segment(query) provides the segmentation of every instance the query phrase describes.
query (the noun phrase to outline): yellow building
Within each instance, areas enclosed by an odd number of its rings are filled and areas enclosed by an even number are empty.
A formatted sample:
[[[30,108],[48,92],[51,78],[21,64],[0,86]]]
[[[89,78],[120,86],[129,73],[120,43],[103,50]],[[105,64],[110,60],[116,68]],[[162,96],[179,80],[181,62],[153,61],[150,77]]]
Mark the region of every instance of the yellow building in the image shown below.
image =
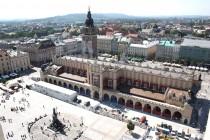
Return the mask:
[[[29,54],[25,52],[10,50],[0,50],[0,75],[3,76],[1,75],[6,75],[14,72],[18,72],[26,70],[30,68],[30,65]]]
[[[10,73],[11,72],[10,57],[6,51],[5,50],[1,50],[0,48],[0,75],[4,75]]]
[[[14,73],[24,71],[30,68],[31,67],[29,55],[28,53],[19,51],[8,50],[7,53],[9,54],[10,58],[11,72],[16,72]]]

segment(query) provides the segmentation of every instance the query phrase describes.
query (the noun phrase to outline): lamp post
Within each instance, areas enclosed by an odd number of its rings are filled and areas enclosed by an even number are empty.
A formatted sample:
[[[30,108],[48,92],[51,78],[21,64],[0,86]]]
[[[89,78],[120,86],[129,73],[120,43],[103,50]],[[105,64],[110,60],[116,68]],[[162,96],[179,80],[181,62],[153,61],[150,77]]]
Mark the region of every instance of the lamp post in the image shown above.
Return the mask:
[[[83,117],[81,115],[81,123],[83,126]]]

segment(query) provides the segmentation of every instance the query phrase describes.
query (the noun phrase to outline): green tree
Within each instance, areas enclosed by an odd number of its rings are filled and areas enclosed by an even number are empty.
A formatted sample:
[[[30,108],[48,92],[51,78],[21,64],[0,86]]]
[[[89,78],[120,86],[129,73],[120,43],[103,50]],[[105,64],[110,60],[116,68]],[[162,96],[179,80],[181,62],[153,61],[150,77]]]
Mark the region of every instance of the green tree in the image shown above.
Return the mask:
[[[129,121],[127,125],[127,127],[129,131],[130,132],[134,130],[135,126],[132,122],[133,121]]]

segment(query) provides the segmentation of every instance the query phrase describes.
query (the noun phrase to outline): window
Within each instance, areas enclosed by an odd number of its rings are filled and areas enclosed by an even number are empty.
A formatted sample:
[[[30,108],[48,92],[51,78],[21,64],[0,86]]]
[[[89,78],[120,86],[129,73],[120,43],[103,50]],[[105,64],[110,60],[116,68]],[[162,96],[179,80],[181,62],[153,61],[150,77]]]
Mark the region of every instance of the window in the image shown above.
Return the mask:
[[[130,86],[131,86],[131,80],[128,80],[127,84]]]
[[[108,87],[111,88],[113,87],[113,83],[112,80],[108,80]]]
[[[93,76],[93,85],[98,86],[99,86],[100,80],[99,82],[99,77],[97,76]]]
[[[139,85],[139,82],[137,80],[135,83],[136,87],[140,86]]]

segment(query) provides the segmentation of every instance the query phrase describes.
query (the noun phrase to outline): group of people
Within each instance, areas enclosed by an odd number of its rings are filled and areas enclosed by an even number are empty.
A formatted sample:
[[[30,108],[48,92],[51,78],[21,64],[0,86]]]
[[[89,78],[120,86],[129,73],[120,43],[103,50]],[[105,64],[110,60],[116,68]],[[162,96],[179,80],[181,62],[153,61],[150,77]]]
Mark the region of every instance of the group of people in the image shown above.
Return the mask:
[[[9,132],[7,132],[6,136],[7,140],[9,137],[13,137],[14,135],[13,131]]]

